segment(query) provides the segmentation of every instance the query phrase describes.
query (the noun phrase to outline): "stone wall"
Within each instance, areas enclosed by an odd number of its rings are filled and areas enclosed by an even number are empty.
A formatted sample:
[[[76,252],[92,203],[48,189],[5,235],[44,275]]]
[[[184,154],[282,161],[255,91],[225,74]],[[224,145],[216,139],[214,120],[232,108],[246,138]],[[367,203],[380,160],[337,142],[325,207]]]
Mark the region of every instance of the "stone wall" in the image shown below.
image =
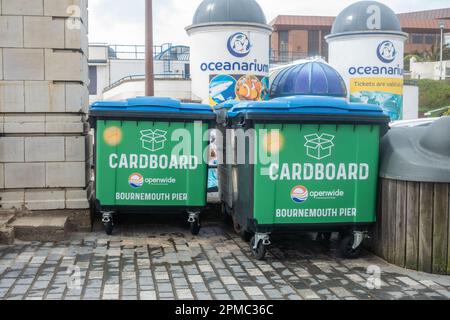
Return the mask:
[[[87,31],[88,27],[87,0],[0,0],[0,199],[1,211],[31,212],[46,210],[85,210],[89,209],[90,179],[88,173],[91,160],[90,144],[86,116],[88,105],[88,67],[87,62],[88,46]]]

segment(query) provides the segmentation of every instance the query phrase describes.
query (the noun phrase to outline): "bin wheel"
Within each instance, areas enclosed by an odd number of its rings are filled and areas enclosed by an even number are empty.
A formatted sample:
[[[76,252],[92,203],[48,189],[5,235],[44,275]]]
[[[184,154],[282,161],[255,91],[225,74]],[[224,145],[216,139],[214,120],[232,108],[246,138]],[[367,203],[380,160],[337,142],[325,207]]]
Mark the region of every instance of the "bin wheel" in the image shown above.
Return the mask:
[[[256,240],[254,235],[250,242],[250,248],[253,256],[258,260],[263,260],[265,257],[267,252],[267,248],[263,243],[261,240],[255,250],[254,245]]]
[[[351,235],[347,235],[342,238],[340,245],[340,250],[343,256],[348,259],[355,259],[359,257],[361,253],[362,249],[362,244],[357,247],[357,248],[353,249],[354,237],[352,234]]]
[[[317,238],[318,241],[324,241],[328,242],[330,241],[332,237],[332,233],[330,232],[320,232],[322,233],[318,233]]]
[[[197,236],[200,232],[201,227],[200,223],[198,219],[194,220],[196,221],[190,223],[190,230],[192,235]]]
[[[242,229],[240,224],[238,222],[234,215],[232,216],[233,228],[235,232],[236,233],[240,235]]]
[[[223,202],[222,201],[221,208],[221,212],[223,220],[223,221],[225,224],[226,225],[231,225],[232,223],[232,218],[230,214],[228,208],[227,210],[227,205]]]
[[[241,239],[246,242],[249,242],[252,238],[252,234],[248,232],[243,229],[241,229],[239,234],[240,234]]]
[[[105,231],[108,236],[112,235],[114,227],[113,222],[111,221],[104,223],[104,227]]]

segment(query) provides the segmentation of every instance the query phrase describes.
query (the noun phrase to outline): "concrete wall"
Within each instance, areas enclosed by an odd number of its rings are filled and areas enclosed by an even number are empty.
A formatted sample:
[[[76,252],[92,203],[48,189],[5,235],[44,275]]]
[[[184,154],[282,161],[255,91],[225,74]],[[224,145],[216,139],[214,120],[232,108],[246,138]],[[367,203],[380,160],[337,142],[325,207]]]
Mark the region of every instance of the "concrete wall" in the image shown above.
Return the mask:
[[[145,75],[145,60],[110,60],[109,64],[110,64],[109,70],[110,78],[110,84],[109,85],[114,83],[124,78],[125,77],[139,75]]]
[[[114,59],[109,61],[109,73],[110,83],[107,85],[113,84],[118,81],[126,77],[130,76],[145,75],[145,60],[126,60],[122,59],[114,60]],[[184,73],[185,68],[185,64],[189,64],[189,62],[181,61],[170,61],[170,71],[166,72],[164,66],[166,62],[159,60],[154,60],[154,73],[157,78],[161,77],[166,73],[168,77],[171,76],[175,77],[179,76],[181,77]]]
[[[411,61],[411,67],[410,65],[411,75],[412,79],[423,79],[440,80],[441,74],[440,66],[441,68],[440,62],[417,62]],[[450,61],[443,61],[442,68],[443,68],[442,72],[442,76],[447,76],[445,77],[450,78],[450,73],[446,71],[450,68]]]
[[[89,65],[97,68],[97,94],[92,94],[88,97],[90,105],[96,101],[107,100],[111,98],[111,93],[107,93],[105,98],[103,91],[111,85],[127,77],[134,76],[143,76],[145,73],[145,61],[137,59],[136,60],[118,59],[109,59],[107,55],[107,45],[90,45],[89,50]],[[174,81],[182,79],[185,72],[185,66],[190,61],[170,61],[170,71],[165,70],[165,61],[154,60],[154,75],[162,81],[165,74],[168,82],[169,78]],[[156,87],[157,92],[160,92],[165,96],[176,97],[185,97],[184,93],[180,94],[180,88],[178,82],[174,89],[170,88],[163,88],[159,91]],[[118,90],[125,90],[129,93],[124,94],[127,96],[134,91],[138,92],[142,91],[130,88],[130,84],[126,84]],[[162,87],[167,86],[166,82],[160,82]],[[118,89],[112,89],[115,96]]]
[[[190,100],[191,96],[191,80],[178,80],[170,79],[164,80],[155,80],[155,96],[166,97],[183,100]],[[134,98],[138,96],[144,96],[145,88],[145,80],[135,80],[133,81],[127,81],[105,92],[104,91],[103,99],[107,101],[121,100],[130,98]]]
[[[290,31],[289,32],[289,51],[294,52],[298,52],[307,53],[308,51],[308,31],[306,30],[292,30]]]
[[[88,44],[87,35],[88,23],[87,0],[1,0],[0,15],[0,211],[14,210],[22,212],[41,210],[88,209],[89,178],[88,171],[91,155],[86,118],[89,96],[87,88],[88,82],[88,69],[87,58]]]
[[[417,86],[405,85],[404,87],[404,91],[403,114],[403,120],[411,120],[418,119],[419,117],[419,87]]]

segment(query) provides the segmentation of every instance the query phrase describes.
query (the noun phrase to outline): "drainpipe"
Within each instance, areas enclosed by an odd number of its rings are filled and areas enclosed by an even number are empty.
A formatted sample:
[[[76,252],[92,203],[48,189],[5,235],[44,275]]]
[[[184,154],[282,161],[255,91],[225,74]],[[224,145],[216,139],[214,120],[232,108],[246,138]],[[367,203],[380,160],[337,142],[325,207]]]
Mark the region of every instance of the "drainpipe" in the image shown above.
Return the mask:
[[[146,65],[145,88],[145,92],[146,96],[154,96],[154,72],[153,49],[153,21],[152,4],[152,0],[146,0],[145,6],[146,40]]]

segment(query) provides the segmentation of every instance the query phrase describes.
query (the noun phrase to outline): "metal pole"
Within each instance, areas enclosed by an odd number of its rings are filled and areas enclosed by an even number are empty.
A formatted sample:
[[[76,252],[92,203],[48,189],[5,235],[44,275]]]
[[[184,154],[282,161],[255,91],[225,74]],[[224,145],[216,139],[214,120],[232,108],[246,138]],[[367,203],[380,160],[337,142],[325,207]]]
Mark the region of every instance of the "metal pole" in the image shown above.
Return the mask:
[[[440,80],[445,80],[445,77],[443,77],[443,37],[444,29],[445,25],[444,22],[441,22],[440,25],[441,33],[440,50]]]
[[[153,21],[152,4],[152,0],[145,0],[146,32],[146,67],[145,88],[145,92],[146,96],[154,96],[154,72],[153,49]]]

